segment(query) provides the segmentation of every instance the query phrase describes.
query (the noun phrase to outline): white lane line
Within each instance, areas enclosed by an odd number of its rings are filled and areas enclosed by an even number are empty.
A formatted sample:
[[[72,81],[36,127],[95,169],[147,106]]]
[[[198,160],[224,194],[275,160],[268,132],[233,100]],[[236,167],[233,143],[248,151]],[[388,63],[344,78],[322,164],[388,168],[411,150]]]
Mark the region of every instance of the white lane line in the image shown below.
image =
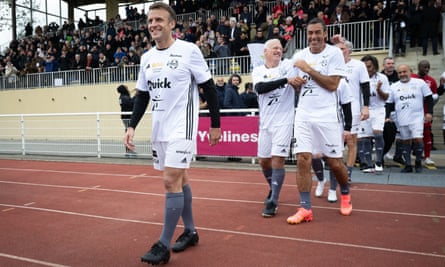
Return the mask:
[[[141,173],[143,174],[135,175],[131,176],[130,179],[142,178],[147,175],[145,173]]]
[[[69,267],[66,265],[57,264],[39,260],[37,260],[29,258],[12,255],[3,253],[0,253],[0,257],[2,257],[16,260],[23,261],[35,264],[38,264],[46,266],[55,267]]]
[[[256,233],[250,232],[213,228],[201,227],[197,227],[197,229],[206,231],[248,236],[267,238],[285,240],[301,242],[334,246],[346,247],[360,249],[370,250],[394,253],[441,258],[445,258],[445,255],[424,252],[405,250],[363,245],[349,243],[337,242],[333,242],[300,238],[285,236],[280,236]],[[27,209],[45,212],[49,212],[61,214],[85,217],[91,218],[108,220],[122,222],[126,222],[162,226],[163,223],[121,218],[88,214],[59,210],[31,207],[27,207],[15,205],[4,204],[0,204],[0,206],[11,207],[23,209]]]
[[[87,187],[80,190],[77,191],[79,192],[84,192],[89,190],[93,190],[102,187],[99,185],[98,185],[91,187]]]
[[[35,202],[32,202],[24,204],[24,206],[30,206],[35,204]]]
[[[46,184],[28,183],[22,182],[0,181],[0,183],[42,187],[56,188],[67,189],[74,189],[79,190],[79,192],[88,190],[93,191],[99,191],[128,194],[141,195],[158,196],[165,197],[165,194],[161,193],[154,193],[133,191],[102,188],[99,188],[99,186],[91,187],[86,188],[82,186],[74,186],[54,185]],[[360,209],[354,208],[354,213],[358,212],[369,213],[373,213],[391,215],[397,215],[419,217],[434,218],[445,219],[445,215],[431,214],[410,213],[406,212],[400,212],[388,211],[374,210]],[[263,202],[258,201],[235,199],[213,198],[193,196],[193,199],[198,200],[215,201],[230,202],[252,204],[258,204]],[[313,206],[315,208],[331,210],[337,210],[339,207]],[[297,207],[299,205],[292,203],[283,203],[285,202],[279,204],[283,206]]]
[[[0,168],[0,170],[31,172],[45,172],[49,173],[72,174],[78,175],[97,176],[122,177],[130,177],[130,179],[137,178],[147,178],[162,179],[162,175],[148,175],[144,174],[134,175],[115,173],[84,172],[76,171],[66,171],[43,169],[35,169],[13,168]],[[445,196],[445,193],[425,192],[406,191],[398,190],[388,190],[360,188],[353,188],[352,191],[364,191],[371,192],[388,193],[411,194],[425,195],[436,196]],[[199,182],[215,183],[224,184],[231,184],[254,185],[264,185],[264,182],[256,182],[230,181],[218,180],[217,181],[218,177],[214,177],[215,179],[196,179],[191,178],[190,181]],[[284,184],[283,187],[296,187],[295,183],[291,185],[287,184]]]
[[[36,169],[6,168],[0,168],[0,170],[14,171],[33,172],[45,172],[50,173],[71,174],[79,175],[98,176],[107,176],[124,177],[128,177],[132,175],[127,174],[107,173],[91,172],[71,171],[50,170],[48,169]],[[153,178],[158,178],[162,179],[162,175],[144,175],[144,177]]]

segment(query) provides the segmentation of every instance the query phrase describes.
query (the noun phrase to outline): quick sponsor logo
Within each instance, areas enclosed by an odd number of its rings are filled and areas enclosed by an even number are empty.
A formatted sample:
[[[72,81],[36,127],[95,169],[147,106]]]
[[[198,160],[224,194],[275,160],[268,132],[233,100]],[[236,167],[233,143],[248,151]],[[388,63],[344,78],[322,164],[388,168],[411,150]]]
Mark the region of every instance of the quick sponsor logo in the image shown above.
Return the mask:
[[[166,77],[163,79],[159,79],[159,78],[154,81],[148,81],[148,86],[149,90],[160,89],[171,89],[171,83]]]
[[[409,95],[407,95],[405,96],[401,95],[399,98],[401,101],[413,99],[416,99],[416,96],[413,94]]]

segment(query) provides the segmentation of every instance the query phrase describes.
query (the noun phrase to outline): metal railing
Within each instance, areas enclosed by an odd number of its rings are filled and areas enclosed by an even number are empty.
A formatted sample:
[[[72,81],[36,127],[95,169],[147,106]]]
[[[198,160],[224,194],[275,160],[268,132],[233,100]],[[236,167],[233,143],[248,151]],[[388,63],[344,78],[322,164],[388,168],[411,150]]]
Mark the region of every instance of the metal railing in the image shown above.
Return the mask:
[[[0,114],[0,154],[11,155],[32,155],[55,156],[92,157],[100,158],[105,157],[127,157],[148,158],[152,157],[150,138],[151,128],[151,112],[148,111],[138,125],[138,133],[134,138],[137,155],[127,153],[123,144],[124,126],[120,118],[120,114],[131,114],[128,112],[124,113],[118,112],[72,113],[26,114]],[[245,112],[250,116],[259,114],[257,109],[227,109],[220,112],[225,113],[236,111]],[[249,159],[253,164],[256,158],[246,155],[241,151],[232,151],[235,157],[241,157]],[[206,157],[226,159],[231,157],[217,155],[211,156],[205,155]],[[287,162],[293,161],[291,154]],[[205,110],[201,114],[205,114],[209,112]]]
[[[2,154],[40,155],[63,156],[92,156],[96,157],[109,156],[121,156],[125,155],[125,149],[123,144],[124,126],[120,118],[120,112],[101,112],[99,113],[68,113],[46,114],[18,114],[0,115],[0,152]],[[151,156],[151,149],[149,139],[145,134],[144,136],[134,137],[139,157],[147,157]],[[146,120],[142,120],[137,130],[143,133],[150,133],[150,128]]]
[[[119,82],[136,81],[139,69],[139,65],[128,65],[120,67],[97,68],[92,70],[75,70],[37,73],[22,75],[11,77],[0,77],[0,90],[36,88],[89,84],[97,84]],[[335,25],[328,25],[328,37],[338,33],[354,43],[354,52],[359,52],[375,50],[388,50],[392,46],[390,21],[371,21],[339,24]],[[243,75],[247,75],[251,73],[252,69],[251,61],[249,56],[241,56],[241,57],[207,58],[206,60],[213,75],[220,76],[227,76],[231,74],[236,73]],[[302,49],[307,46],[306,34],[305,29],[297,29],[294,37],[290,40],[291,44],[286,55],[291,55],[296,50]]]

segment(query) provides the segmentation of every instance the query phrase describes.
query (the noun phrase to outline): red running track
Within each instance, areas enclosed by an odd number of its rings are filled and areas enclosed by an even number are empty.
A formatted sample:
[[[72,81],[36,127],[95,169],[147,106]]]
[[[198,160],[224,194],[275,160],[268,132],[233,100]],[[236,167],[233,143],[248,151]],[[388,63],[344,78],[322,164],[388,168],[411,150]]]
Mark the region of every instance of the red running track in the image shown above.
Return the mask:
[[[339,203],[330,204],[325,198],[313,198],[314,221],[291,226],[286,223],[286,218],[297,210],[297,191],[294,171],[288,171],[280,199],[280,206],[277,216],[270,218],[261,217],[264,198],[267,192],[267,187],[260,171],[250,170],[211,169],[193,167],[189,172],[194,198],[195,223],[200,234],[200,243],[184,252],[172,255],[168,266],[343,266],[445,266],[445,188],[363,184],[354,184],[352,188],[353,214],[347,217],[339,215]],[[160,236],[163,218],[164,192],[160,172],[154,171],[151,166],[14,160],[0,160],[0,266],[147,266],[139,259]],[[182,223],[175,233],[175,239],[182,231]]]

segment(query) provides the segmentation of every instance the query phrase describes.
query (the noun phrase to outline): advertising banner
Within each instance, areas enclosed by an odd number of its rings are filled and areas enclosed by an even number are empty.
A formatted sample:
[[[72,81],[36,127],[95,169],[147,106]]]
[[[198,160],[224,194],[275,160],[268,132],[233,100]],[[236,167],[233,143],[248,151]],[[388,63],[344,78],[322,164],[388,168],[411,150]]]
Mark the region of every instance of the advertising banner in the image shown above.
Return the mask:
[[[259,119],[258,116],[228,116],[226,117],[221,117],[221,138],[219,144],[215,146],[209,146],[209,139],[208,134],[210,122],[210,117],[200,117],[197,140],[197,155],[229,156],[244,156],[255,157],[257,154],[258,128]]]

